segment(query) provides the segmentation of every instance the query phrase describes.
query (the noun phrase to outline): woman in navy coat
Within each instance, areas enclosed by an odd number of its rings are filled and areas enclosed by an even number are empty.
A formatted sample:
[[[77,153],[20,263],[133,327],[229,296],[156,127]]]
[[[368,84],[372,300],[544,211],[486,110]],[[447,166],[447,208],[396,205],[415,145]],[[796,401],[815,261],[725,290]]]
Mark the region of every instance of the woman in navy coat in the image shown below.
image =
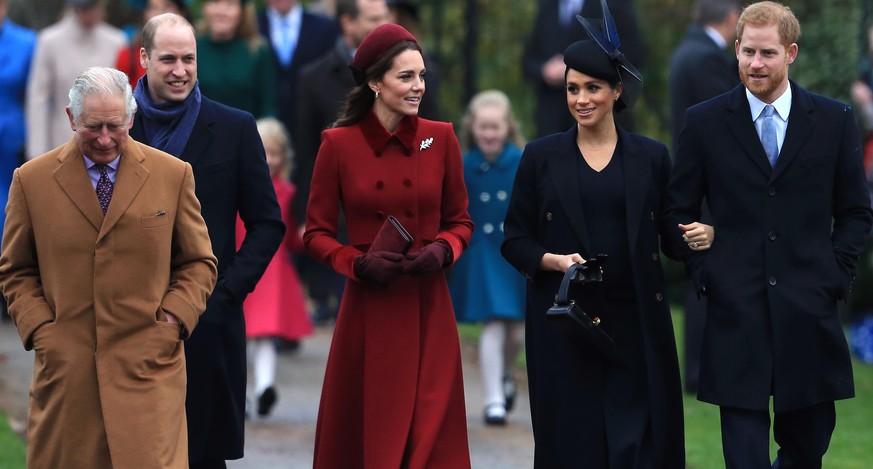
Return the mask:
[[[502,247],[504,257],[528,278],[526,344],[535,450],[535,467],[646,468],[684,468],[683,410],[675,342],[660,261],[659,235],[663,196],[672,166],[665,145],[616,127],[612,113],[632,104],[642,80],[618,68],[624,63],[619,52],[612,60],[594,41],[580,41],[567,48],[564,55],[567,105],[577,124],[567,131],[533,141],[526,146],[516,178],[505,223],[505,240]],[[546,312],[552,304],[564,273],[572,264],[606,253],[603,282],[571,286],[570,295],[583,310],[602,319],[601,327],[616,341],[616,356],[612,359],[599,354],[581,333],[574,335],[547,321]],[[687,233],[701,244],[712,234],[702,224]]]
[[[465,469],[470,467],[459,341],[444,270],[456,261],[469,243],[473,226],[469,213],[459,145],[450,124],[420,119],[416,115],[424,89],[424,61],[414,37],[400,26],[388,23],[373,30],[363,41],[351,63],[357,82],[335,127],[325,131],[315,164],[308,207],[304,246],[310,255],[347,277],[325,374],[316,433],[314,467],[318,469],[375,468]],[[396,217],[414,239],[408,251],[375,248],[374,240],[390,215]],[[350,243],[342,243],[337,238],[340,210],[345,215]]]

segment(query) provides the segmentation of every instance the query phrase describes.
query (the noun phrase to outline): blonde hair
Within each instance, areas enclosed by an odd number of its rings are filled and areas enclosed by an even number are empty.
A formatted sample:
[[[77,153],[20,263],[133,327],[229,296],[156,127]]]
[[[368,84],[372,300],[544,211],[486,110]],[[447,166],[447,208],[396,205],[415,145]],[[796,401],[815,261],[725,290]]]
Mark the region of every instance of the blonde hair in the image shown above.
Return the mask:
[[[514,115],[509,98],[505,93],[499,90],[493,89],[480,92],[473,96],[468,104],[466,112],[463,118],[461,130],[459,137],[459,142],[464,152],[468,151],[475,142],[472,129],[476,111],[486,107],[497,107],[504,110],[509,129],[507,137],[507,141],[521,148],[525,145],[525,141],[520,129],[520,125]]]
[[[738,20],[737,27],[737,38],[741,39],[746,24],[752,25],[757,27],[771,25],[777,26],[781,42],[786,48],[799,40],[801,33],[801,28],[798,20],[790,8],[782,4],[771,1],[764,1],[752,4],[744,8]]]
[[[262,142],[273,141],[281,147],[284,158],[283,164],[282,175],[283,179],[288,180],[293,164],[293,154],[291,142],[289,134],[284,125],[278,119],[271,117],[266,117],[257,120],[256,123],[258,132],[261,138]]]

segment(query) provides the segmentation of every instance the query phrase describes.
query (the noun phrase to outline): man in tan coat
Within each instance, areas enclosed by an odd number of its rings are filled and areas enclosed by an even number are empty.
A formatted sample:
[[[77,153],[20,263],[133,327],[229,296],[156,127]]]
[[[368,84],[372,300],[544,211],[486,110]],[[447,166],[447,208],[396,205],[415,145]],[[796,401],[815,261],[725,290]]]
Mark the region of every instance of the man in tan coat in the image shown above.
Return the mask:
[[[186,370],[183,341],[193,332],[217,277],[216,262],[195,192],[190,164],[127,138],[136,106],[126,75],[114,69],[95,67],[84,70],[74,83],[67,112],[75,138],[16,169],[11,187],[0,259],[0,284],[25,348],[35,350],[35,364],[30,396],[27,457],[29,468],[187,468],[187,433],[185,412]]]

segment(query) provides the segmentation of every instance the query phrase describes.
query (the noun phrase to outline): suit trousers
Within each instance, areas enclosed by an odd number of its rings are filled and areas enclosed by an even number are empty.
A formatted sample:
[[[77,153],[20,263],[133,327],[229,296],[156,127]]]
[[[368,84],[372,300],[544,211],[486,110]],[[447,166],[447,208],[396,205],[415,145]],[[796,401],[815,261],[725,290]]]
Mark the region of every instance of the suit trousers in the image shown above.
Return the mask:
[[[833,400],[822,403],[788,412],[774,413],[774,438],[778,446],[776,461],[771,466],[769,456],[769,439],[770,416],[769,411],[753,410],[720,406],[723,451],[726,469],[821,469],[822,459],[827,450],[835,425],[835,408]]]

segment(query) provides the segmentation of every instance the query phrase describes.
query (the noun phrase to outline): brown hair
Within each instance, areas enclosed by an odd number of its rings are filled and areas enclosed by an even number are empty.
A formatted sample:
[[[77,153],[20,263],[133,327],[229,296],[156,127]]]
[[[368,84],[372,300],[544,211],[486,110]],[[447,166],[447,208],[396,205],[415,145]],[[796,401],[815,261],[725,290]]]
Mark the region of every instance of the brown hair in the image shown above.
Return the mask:
[[[777,26],[781,42],[786,48],[799,40],[801,33],[801,28],[798,20],[789,7],[773,1],[764,1],[752,4],[744,8],[738,20],[737,27],[737,38],[741,39],[746,24],[761,27],[759,26],[775,25]]]
[[[190,22],[183,16],[172,13],[165,13],[154,17],[146,22],[142,30],[142,43],[141,47],[145,49],[146,53],[149,58],[154,45],[154,39],[157,29],[164,24],[170,24],[187,25],[194,33],[194,29]]]
[[[258,30],[256,15],[256,8],[253,2],[240,1],[241,12],[239,21],[233,34],[235,38],[241,38],[248,42],[250,49],[255,53],[265,40]],[[197,30],[201,35],[209,35],[210,26],[205,15],[203,15],[197,25]],[[218,0],[207,0],[203,3],[207,3]]]
[[[364,79],[362,83],[354,87],[349,93],[337,119],[331,127],[341,127],[353,125],[363,119],[371,109],[375,101],[375,94],[369,87],[369,81],[380,81],[393,66],[395,57],[407,50],[413,50],[421,53],[421,49],[415,41],[399,41],[377,57],[374,61],[364,72]]]

